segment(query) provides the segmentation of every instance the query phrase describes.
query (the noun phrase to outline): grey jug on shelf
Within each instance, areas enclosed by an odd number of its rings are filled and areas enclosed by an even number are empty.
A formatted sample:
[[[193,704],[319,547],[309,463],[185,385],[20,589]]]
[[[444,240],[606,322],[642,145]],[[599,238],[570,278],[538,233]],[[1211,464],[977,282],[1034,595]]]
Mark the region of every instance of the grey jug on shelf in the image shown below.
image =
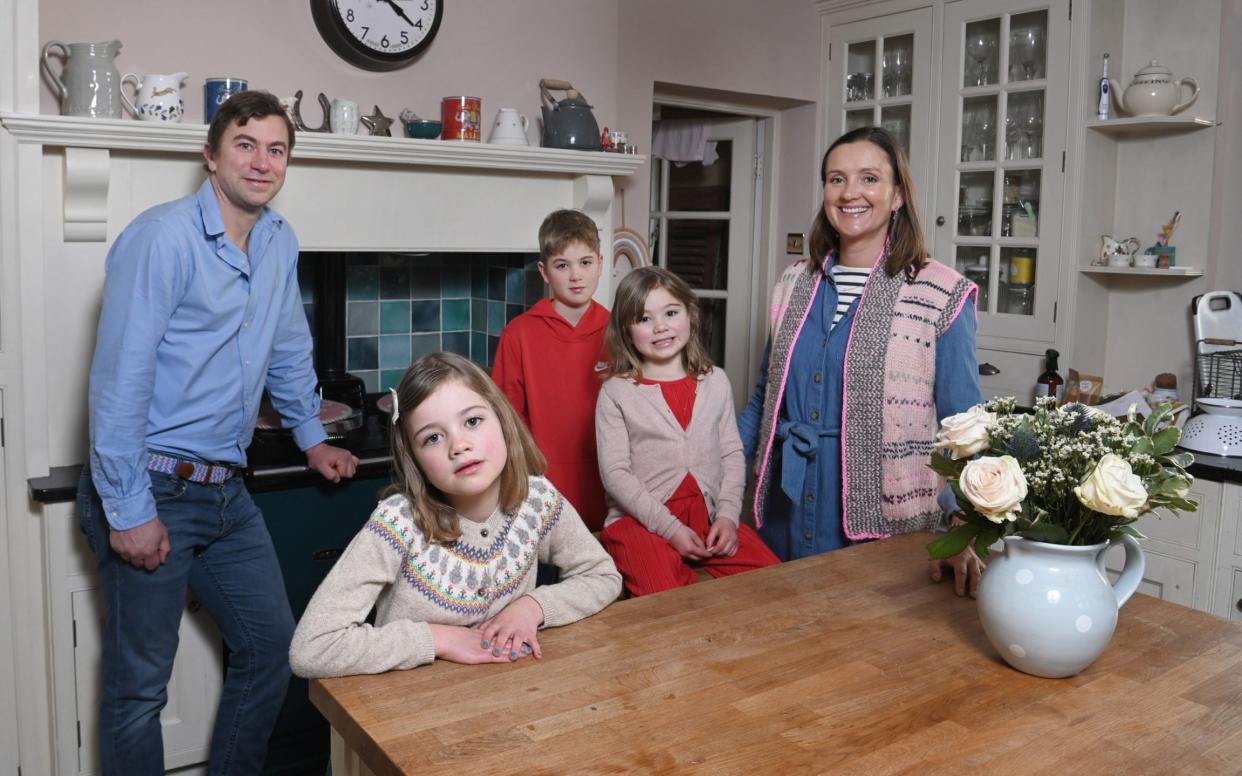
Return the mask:
[[[61,115],[121,119],[121,77],[115,65],[115,58],[122,44],[118,39],[97,43],[64,43],[53,40],[46,43],[41,52],[42,68],[61,102]],[[57,48],[65,60],[60,76],[53,71],[49,55]]]

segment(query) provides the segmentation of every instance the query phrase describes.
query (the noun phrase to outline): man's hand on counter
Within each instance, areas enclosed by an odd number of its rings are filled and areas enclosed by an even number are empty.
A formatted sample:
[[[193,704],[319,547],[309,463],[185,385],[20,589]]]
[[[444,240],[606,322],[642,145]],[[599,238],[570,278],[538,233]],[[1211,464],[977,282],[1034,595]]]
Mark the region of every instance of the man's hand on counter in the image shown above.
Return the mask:
[[[353,478],[359,462],[357,457],[346,450],[322,442],[306,450],[308,467],[316,471],[326,479],[334,483],[338,482],[343,478]]]
[[[171,549],[168,533],[166,527],[159,518],[154,519],[130,529],[123,530],[111,529],[109,539],[110,547],[127,562],[136,567],[152,571],[164,563]]]

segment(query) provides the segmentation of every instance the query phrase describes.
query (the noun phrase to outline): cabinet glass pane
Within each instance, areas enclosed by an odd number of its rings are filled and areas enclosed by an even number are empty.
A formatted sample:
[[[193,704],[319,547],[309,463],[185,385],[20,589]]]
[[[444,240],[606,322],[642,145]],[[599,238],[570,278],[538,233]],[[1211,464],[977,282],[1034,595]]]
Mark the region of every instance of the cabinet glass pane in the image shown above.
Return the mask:
[[[857,128],[869,126],[873,124],[873,113],[872,109],[864,109],[860,110],[845,111],[845,124],[844,131],[848,132]]]
[[[973,246],[957,246],[956,250],[955,265],[957,271],[976,284],[979,288],[977,306],[978,312],[990,312],[989,305],[990,251],[989,247]]]
[[[967,23],[966,28],[964,60],[964,74],[963,87],[993,85],[998,82],[999,60],[998,42],[1000,34],[1000,18],[996,18]]]
[[[881,126],[892,134],[897,143],[909,154],[909,147],[911,120],[911,105],[901,105],[899,106],[887,106],[881,109]]]
[[[1008,100],[1005,135],[1006,143],[1006,160],[1042,159],[1044,112],[1044,94],[1043,90],[1010,93]]]
[[[992,232],[991,226],[993,195],[993,173],[989,171],[962,173],[959,191],[958,236],[990,236]]]
[[[912,94],[912,59],[914,51],[914,38],[912,34],[883,38],[883,64],[882,93],[884,97],[897,97]]]
[[[693,289],[727,290],[728,229],[730,223],[726,220],[694,220],[668,219],[667,269],[682,277]]]
[[[1038,226],[1041,172],[1038,168],[1030,170],[1006,170],[1003,182],[1001,235],[1022,238],[1038,238]]]
[[[846,102],[872,100],[875,96],[875,75],[877,67],[876,45],[874,41],[849,44],[846,65]]]
[[[1034,315],[1037,249],[1033,248],[1002,248],[1000,259],[1000,278],[1004,281],[996,311],[1016,315]]]
[[[996,157],[997,118],[997,98],[993,96],[968,97],[963,100],[962,123],[962,138],[961,161],[965,162],[980,161],[994,161]]]
[[[701,162],[693,162],[682,165],[669,165],[668,211],[728,211],[730,207],[730,193],[732,150],[732,141],[720,141],[715,143],[718,157],[713,163],[705,165]]]
[[[1009,77],[1010,81],[1023,81],[1045,78],[1046,72],[1047,10],[1011,16],[1010,24]]]

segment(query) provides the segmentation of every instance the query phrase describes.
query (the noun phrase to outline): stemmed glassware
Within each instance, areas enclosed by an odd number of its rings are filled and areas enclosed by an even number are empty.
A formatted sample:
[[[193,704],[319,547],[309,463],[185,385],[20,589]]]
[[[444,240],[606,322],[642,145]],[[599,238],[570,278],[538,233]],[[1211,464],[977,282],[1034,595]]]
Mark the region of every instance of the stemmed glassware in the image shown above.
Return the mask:
[[[1011,35],[1011,54],[1022,65],[1023,80],[1031,80],[1037,77],[1039,60],[1042,50],[1042,34],[1039,28],[1032,27],[1013,31]]]
[[[882,81],[884,97],[890,97],[900,96],[909,92],[910,65],[910,52],[904,47],[897,46],[885,49],[883,60],[883,66],[884,72]]]
[[[966,44],[966,52],[975,62],[977,67],[975,86],[983,86],[989,83],[986,63],[992,59],[996,53],[997,43],[996,37],[990,32],[983,30],[978,30],[969,34]]]
[[[1042,154],[1043,104],[1042,97],[1037,94],[1024,106],[1018,117],[1020,130],[1023,140],[1023,158],[1030,159],[1040,158]]]

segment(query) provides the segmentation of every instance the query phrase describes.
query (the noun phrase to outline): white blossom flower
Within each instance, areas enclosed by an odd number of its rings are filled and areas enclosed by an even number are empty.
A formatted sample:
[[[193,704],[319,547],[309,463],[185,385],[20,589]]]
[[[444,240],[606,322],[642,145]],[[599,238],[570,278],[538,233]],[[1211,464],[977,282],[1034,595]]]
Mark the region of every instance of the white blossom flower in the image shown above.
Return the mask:
[[[1089,476],[1074,491],[1080,503],[1092,510],[1105,514],[1135,519],[1147,500],[1147,493],[1139,476],[1133,472],[1130,463],[1116,454],[1108,453],[1101,458]]]
[[[996,413],[988,412],[983,405],[976,405],[963,412],[947,417],[941,422],[935,443],[937,447],[947,449],[954,460],[970,457],[986,449],[989,443],[988,427],[996,421]]]
[[[959,486],[963,494],[978,512],[994,523],[1001,523],[1015,520],[1028,493],[1027,482],[1018,461],[1010,455],[996,457],[982,457],[968,462],[959,477]]]

